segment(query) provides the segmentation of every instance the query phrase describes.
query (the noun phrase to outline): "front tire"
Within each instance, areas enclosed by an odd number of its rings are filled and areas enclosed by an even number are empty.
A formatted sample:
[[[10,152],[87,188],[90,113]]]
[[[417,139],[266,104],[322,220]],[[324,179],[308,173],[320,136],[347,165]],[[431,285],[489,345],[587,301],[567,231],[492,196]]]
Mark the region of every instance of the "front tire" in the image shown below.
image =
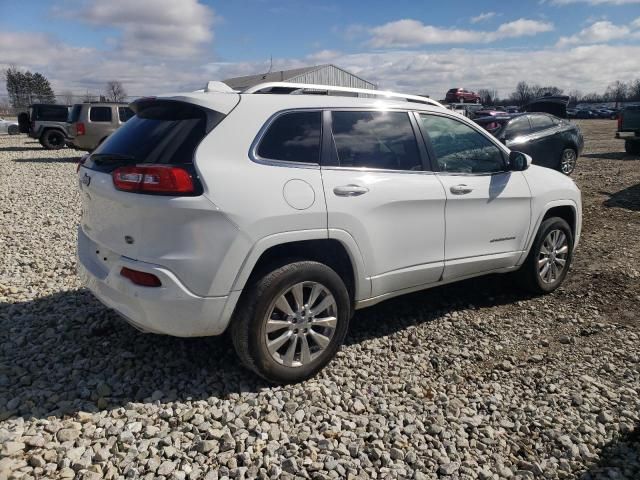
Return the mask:
[[[268,381],[276,383],[294,383],[310,378],[325,366],[335,356],[346,335],[351,314],[350,298],[345,284],[335,271],[322,263],[311,261],[299,261],[279,267],[253,282],[242,296],[230,327],[231,337],[236,351],[243,364]]]
[[[16,135],[20,133],[19,128],[17,125],[10,125],[8,128],[8,134],[11,135]]]
[[[566,221],[559,217],[551,217],[542,222],[527,258],[517,274],[520,285],[534,294],[546,294],[554,291],[563,283],[571,264],[573,252],[573,234],[570,227]]]
[[[57,150],[63,148],[65,145],[65,140],[64,136],[60,131],[56,130],[48,130],[44,132],[41,138],[41,143],[45,149],[52,150]]]

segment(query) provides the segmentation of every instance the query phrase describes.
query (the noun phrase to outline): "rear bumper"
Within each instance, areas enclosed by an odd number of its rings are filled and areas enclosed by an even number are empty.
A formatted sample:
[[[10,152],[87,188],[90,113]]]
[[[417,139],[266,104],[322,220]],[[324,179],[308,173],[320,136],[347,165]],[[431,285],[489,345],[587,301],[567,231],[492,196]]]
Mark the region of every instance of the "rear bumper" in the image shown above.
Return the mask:
[[[615,135],[615,138],[622,139],[636,139],[640,141],[640,134],[637,133],[639,132],[631,131],[617,131]]]
[[[172,272],[160,266],[127,258],[110,251],[94,242],[79,227],[78,234],[77,264],[78,274],[82,283],[106,306],[115,310],[136,328],[145,332],[163,334],[181,337],[211,336],[223,333],[228,323],[239,294],[220,297],[200,297],[190,292]],[[123,267],[154,274],[162,281],[162,287],[145,287],[136,285],[119,273]]]

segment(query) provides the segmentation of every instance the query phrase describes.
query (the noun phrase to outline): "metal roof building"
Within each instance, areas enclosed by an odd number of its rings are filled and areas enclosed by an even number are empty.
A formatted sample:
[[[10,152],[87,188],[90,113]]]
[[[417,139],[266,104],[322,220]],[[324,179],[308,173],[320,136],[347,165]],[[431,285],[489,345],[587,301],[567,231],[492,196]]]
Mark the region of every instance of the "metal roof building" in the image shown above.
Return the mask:
[[[343,69],[331,64],[320,65],[288,70],[270,72],[262,74],[231,78],[222,81],[233,89],[242,91],[257,84],[268,82],[286,82],[312,84],[318,84],[334,86],[369,89],[376,89],[376,85],[361,78]]]

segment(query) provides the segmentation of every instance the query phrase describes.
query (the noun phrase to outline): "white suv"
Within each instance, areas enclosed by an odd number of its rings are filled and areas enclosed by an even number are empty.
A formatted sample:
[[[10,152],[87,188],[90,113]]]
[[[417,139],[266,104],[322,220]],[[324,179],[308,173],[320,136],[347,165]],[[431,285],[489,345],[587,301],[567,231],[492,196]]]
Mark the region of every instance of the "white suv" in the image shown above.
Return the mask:
[[[353,311],[398,295],[489,273],[513,272],[533,292],[550,293],[564,281],[581,232],[581,193],[571,179],[550,169],[530,165],[531,157],[511,151],[474,123],[427,98],[373,91],[280,83],[262,84],[239,94],[211,83],[200,92],[141,99],[131,105],[137,114],[113,134],[78,168],[83,213],[78,235],[78,269],[85,284],[106,305],[114,309],[140,330],[183,337],[219,335],[228,330],[242,363],[272,382],[291,382],[308,378],[329,362],[343,342]]]

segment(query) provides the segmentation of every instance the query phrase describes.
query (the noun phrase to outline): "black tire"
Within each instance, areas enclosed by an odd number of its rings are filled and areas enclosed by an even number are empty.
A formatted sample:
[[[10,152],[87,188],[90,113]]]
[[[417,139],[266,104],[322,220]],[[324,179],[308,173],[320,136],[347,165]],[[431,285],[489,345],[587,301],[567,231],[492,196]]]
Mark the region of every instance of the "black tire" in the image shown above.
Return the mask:
[[[628,154],[640,154],[640,140],[636,140],[626,139],[625,142],[625,152]]]
[[[20,133],[19,126],[17,125],[9,125],[8,130],[8,134],[11,135],[16,135]]]
[[[554,291],[563,283],[571,264],[573,253],[573,233],[568,223],[563,219],[559,217],[550,217],[542,222],[539,228],[529,253],[525,261],[516,274],[518,282],[523,288],[535,294],[546,294]],[[565,235],[567,243],[568,251],[565,258],[565,264],[562,270],[552,282],[545,282],[541,277],[539,269],[539,265],[540,257],[543,255],[541,251],[544,243],[550,233],[559,230]]]
[[[296,261],[275,269],[248,285],[240,299],[230,326],[230,334],[237,354],[244,365],[268,381],[275,383],[294,383],[310,378],[325,366],[337,353],[347,333],[351,306],[349,295],[344,283],[338,274],[332,269],[321,263],[313,261]],[[302,282],[317,282],[328,290],[335,300],[337,321],[330,340],[326,347],[314,359],[296,366],[287,366],[277,361],[268,350],[266,325],[267,317],[271,318],[271,311],[277,299],[291,288]],[[302,350],[298,353],[298,346],[302,340],[296,340],[294,350],[301,360]],[[291,344],[287,342],[281,348]]]
[[[65,138],[63,134],[59,130],[55,130],[51,129],[44,132],[41,137],[41,143],[45,149],[52,150],[57,150],[63,148],[65,145]]]

